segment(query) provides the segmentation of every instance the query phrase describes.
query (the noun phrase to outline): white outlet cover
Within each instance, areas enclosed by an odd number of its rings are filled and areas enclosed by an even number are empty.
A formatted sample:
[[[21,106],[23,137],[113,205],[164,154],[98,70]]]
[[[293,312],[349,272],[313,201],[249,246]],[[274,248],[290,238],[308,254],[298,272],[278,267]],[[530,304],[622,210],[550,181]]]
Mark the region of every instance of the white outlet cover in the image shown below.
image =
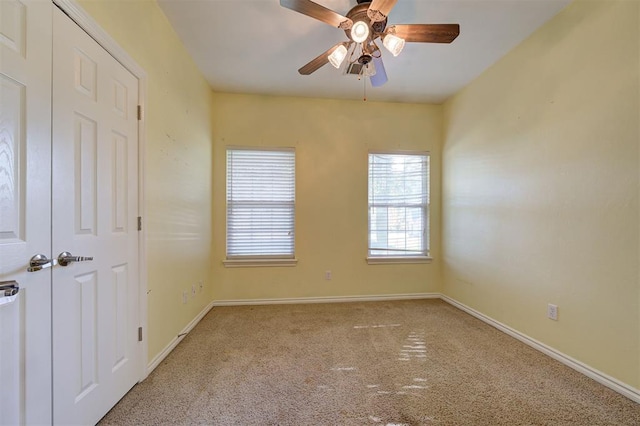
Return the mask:
[[[558,306],[553,304],[548,304],[548,308],[547,315],[549,319],[556,320],[557,322],[558,318]]]

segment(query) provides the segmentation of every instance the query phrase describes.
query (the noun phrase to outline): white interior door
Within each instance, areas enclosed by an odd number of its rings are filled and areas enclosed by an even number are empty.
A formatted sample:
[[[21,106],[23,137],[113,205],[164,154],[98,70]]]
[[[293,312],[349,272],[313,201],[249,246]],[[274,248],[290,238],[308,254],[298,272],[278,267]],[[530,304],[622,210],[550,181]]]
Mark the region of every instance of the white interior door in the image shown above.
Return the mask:
[[[54,256],[67,252],[94,260],[79,259],[64,266],[62,261],[53,271],[53,424],[94,424],[139,380],[141,345],[138,341],[138,182],[138,80],[56,7],[53,14],[53,91],[52,211],[53,231],[52,244]]]
[[[28,260],[37,253],[50,254],[51,246],[50,192],[51,184],[51,41],[52,5],[48,2],[25,0],[0,0],[0,282],[16,282],[20,291],[10,298],[11,291],[0,288],[0,425],[46,424],[51,422],[51,267],[27,273]]]

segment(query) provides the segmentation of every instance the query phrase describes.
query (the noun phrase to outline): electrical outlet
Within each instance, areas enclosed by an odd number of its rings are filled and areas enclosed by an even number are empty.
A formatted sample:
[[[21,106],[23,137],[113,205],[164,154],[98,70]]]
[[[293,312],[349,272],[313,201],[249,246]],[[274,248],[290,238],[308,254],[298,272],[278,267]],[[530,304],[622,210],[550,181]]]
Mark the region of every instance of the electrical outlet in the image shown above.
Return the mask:
[[[558,319],[558,306],[553,304],[548,304],[547,314],[548,318],[557,321]]]
[[[192,285],[191,291],[192,297],[195,297],[196,293],[196,284],[195,283],[193,284]]]
[[[183,291],[182,296],[182,303],[185,304],[187,303],[188,299],[188,293],[187,291]]]
[[[326,272],[325,270],[325,280],[331,280],[332,278],[332,274],[331,270],[327,270]]]

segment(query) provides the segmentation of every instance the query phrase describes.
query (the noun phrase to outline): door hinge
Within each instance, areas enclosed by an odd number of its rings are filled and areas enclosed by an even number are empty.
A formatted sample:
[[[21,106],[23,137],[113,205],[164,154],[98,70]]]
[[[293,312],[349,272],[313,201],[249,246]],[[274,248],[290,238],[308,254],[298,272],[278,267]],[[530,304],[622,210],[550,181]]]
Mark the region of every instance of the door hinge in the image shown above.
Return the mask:
[[[137,118],[138,120],[142,120],[142,107],[143,106],[139,105],[137,107]]]
[[[142,217],[138,216],[140,217],[137,217],[137,230],[140,231],[142,230]]]
[[[143,339],[143,331],[142,327],[139,327],[138,330],[138,340],[140,343]]]

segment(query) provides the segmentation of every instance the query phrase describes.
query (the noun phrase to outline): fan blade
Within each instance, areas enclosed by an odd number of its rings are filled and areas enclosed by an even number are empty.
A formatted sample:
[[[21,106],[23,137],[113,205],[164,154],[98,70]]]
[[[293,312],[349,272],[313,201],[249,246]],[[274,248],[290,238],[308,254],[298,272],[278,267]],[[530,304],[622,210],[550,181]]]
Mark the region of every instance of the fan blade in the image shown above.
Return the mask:
[[[329,62],[328,56],[336,49],[341,45],[347,47],[348,43],[342,42],[335,45],[309,62],[298,70],[301,75],[309,75],[317,70]]]
[[[377,73],[370,77],[371,83],[373,87],[379,87],[386,83],[388,80],[385,68],[383,62],[381,58],[373,57],[373,63],[375,67],[376,72]]]
[[[398,0],[373,0],[370,5],[367,11],[367,15],[372,22],[376,22],[383,21],[387,18],[390,11],[394,6]]]
[[[418,42],[441,43],[451,43],[460,33],[459,24],[402,24],[388,27],[385,33],[393,34],[403,39],[407,42]]]
[[[352,20],[333,11],[309,0],[280,0],[280,5],[284,7],[319,20],[337,28],[345,29],[350,29],[353,24]]]

